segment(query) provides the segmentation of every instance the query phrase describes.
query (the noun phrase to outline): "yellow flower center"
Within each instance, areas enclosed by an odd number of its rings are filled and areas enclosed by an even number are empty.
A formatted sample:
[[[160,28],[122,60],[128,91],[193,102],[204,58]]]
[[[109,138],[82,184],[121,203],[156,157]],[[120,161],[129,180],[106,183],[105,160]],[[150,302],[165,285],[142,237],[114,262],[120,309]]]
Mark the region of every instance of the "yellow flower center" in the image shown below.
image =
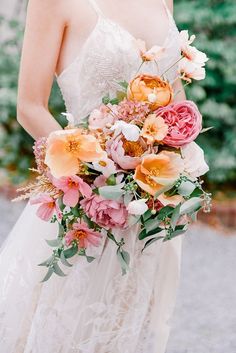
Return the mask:
[[[54,208],[55,204],[53,201],[48,203],[47,202],[47,206],[50,208]]]
[[[131,157],[140,157],[144,152],[144,150],[140,142],[136,141],[125,141],[127,140],[123,141],[123,147],[127,156],[128,154]]]
[[[74,139],[71,139],[67,141],[66,148],[67,151],[70,152],[74,153],[78,151],[80,145],[79,142]]]
[[[77,230],[77,232],[76,230],[74,236],[77,241],[87,238],[87,233],[85,231],[81,230]]]
[[[78,187],[78,183],[77,183],[74,181],[70,179],[68,181],[68,185],[70,188],[77,187]]]
[[[106,167],[107,165],[108,164],[104,161],[99,161],[99,165],[103,167]]]

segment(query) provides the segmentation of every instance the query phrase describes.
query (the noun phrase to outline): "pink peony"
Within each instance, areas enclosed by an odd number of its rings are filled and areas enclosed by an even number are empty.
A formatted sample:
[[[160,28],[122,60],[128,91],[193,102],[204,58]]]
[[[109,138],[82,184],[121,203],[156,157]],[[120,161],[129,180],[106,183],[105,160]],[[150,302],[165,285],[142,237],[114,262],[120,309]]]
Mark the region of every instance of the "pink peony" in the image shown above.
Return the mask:
[[[81,223],[74,223],[73,225],[73,229],[67,232],[65,236],[66,245],[69,246],[75,240],[79,248],[87,248],[90,244],[94,246],[99,246],[100,240],[101,236],[102,237],[101,233],[95,231],[89,228],[87,224],[86,223],[82,221]]]
[[[167,145],[178,148],[187,144],[193,141],[198,135],[202,128],[202,117],[195,103],[191,101],[186,100],[178,103],[174,103],[166,107],[160,108],[156,111],[157,115],[162,117],[168,126],[168,132],[166,136],[163,141]]]
[[[109,106],[111,105],[105,106],[107,105],[103,105],[98,109],[94,109],[90,115],[89,118],[89,129],[91,130],[104,129],[104,128],[112,126],[117,119],[115,114],[116,113],[112,114],[110,109],[115,110],[115,106]]]
[[[72,207],[75,207],[79,200],[80,192],[84,197],[88,197],[91,196],[92,191],[90,186],[81,179],[81,178],[77,176],[73,176],[71,177],[62,177],[59,179],[53,178],[53,183],[58,189],[64,191],[63,202],[66,206]]]
[[[123,137],[122,139],[122,135],[120,135],[115,138],[107,142],[106,149],[107,153],[111,156],[112,160],[117,163],[120,167],[126,170],[129,169],[135,169],[138,164],[139,164],[141,160],[141,156],[144,154],[146,145],[145,147],[140,141],[126,141]]]
[[[127,218],[128,216],[128,212],[124,204],[120,203],[116,201],[110,200],[105,199],[98,195],[94,195],[89,198],[85,199],[81,201],[81,205],[87,215],[91,220],[100,226],[109,229],[114,227],[121,228],[125,227]]]
[[[30,204],[34,205],[35,204],[40,204],[40,205],[36,213],[39,218],[45,221],[49,221],[52,217],[54,213],[56,213],[58,218],[60,219],[62,216],[61,212],[55,200],[50,196],[46,194],[41,194],[40,196],[30,200]]]

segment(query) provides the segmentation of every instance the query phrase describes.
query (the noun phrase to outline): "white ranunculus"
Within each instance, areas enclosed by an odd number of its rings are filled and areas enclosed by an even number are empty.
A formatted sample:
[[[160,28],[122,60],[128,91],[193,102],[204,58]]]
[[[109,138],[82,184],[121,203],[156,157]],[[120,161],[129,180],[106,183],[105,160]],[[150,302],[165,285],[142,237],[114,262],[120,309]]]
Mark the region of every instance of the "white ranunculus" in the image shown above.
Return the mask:
[[[128,205],[127,209],[129,213],[129,214],[136,215],[141,215],[145,213],[148,209],[148,206],[146,204],[147,199],[139,199],[141,200],[137,200],[131,201]]]
[[[194,179],[208,172],[209,168],[204,158],[204,153],[202,149],[194,142],[190,142],[192,143],[186,145],[181,148],[181,152],[184,162],[184,169],[187,174]]]
[[[111,128],[112,131],[115,131],[115,134],[118,135],[121,133],[123,134],[127,141],[136,141],[138,140],[140,135],[140,131],[139,127],[133,124],[130,124],[123,121],[116,121],[114,125]]]

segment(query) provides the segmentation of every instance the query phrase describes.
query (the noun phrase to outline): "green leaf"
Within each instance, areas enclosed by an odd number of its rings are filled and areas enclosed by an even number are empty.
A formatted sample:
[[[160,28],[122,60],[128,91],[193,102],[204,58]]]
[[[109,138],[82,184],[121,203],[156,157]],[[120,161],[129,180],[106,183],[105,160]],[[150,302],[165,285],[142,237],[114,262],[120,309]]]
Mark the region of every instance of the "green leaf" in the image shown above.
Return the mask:
[[[47,244],[52,247],[59,247],[61,244],[61,239],[55,238],[57,239],[48,240],[46,239]]]
[[[186,181],[182,181],[178,189],[178,193],[182,196],[187,196],[192,195],[190,194],[194,191],[195,187],[195,184],[192,182],[188,180]]]
[[[102,103],[106,105],[110,102],[110,96],[108,95],[104,96],[102,99]]]
[[[146,221],[144,224],[145,227],[147,232],[149,232],[155,228],[157,228],[157,227],[160,223],[161,222],[157,219],[157,215],[155,218],[152,218]]]
[[[86,255],[86,258],[89,263],[90,263],[95,260],[95,257],[89,256]]]
[[[72,214],[76,217],[79,217],[80,215],[80,211],[78,207],[78,206],[71,208],[71,210]]]
[[[126,90],[127,90],[128,86],[128,82],[126,81],[119,81],[118,84],[123,88]]]
[[[48,267],[53,259],[55,257],[52,256],[50,257],[46,260],[43,262],[37,265],[40,266],[44,266]]]
[[[54,263],[53,265],[53,269],[55,273],[56,274],[61,277],[65,277],[66,275],[61,269],[57,263]]]
[[[170,222],[172,229],[175,229],[177,222],[180,216],[180,210],[181,204],[178,204],[175,208],[173,212],[171,217]]]
[[[117,251],[117,256],[121,266],[122,271],[122,275],[126,274],[129,269],[130,257],[129,253],[126,251],[120,248],[118,248]]]
[[[61,259],[62,264],[68,267],[72,267],[72,263],[71,265],[67,260],[63,251],[62,250],[60,257],[60,261]]]
[[[145,249],[152,244],[158,240],[162,239],[165,237],[163,236],[157,236],[159,237],[155,237],[148,240],[145,244],[142,250],[143,253],[144,250]]]
[[[180,215],[187,214],[194,212],[195,212],[201,208],[202,206],[203,201],[202,198],[197,197],[193,197],[182,204],[180,208]]]
[[[59,230],[58,235],[59,237],[63,237],[65,232],[63,225],[60,223],[58,223]]]
[[[157,227],[153,229],[147,233],[147,236],[152,236],[163,231],[164,229],[160,227]]]
[[[116,185],[116,178],[114,174],[112,174],[112,176],[111,174],[107,180],[106,179],[106,184],[110,186]]]
[[[163,193],[164,193],[170,190],[174,185],[174,183],[170,183],[172,184],[167,185],[161,189],[157,192],[156,192],[154,196],[154,200],[156,200],[158,197],[159,196]]]
[[[73,246],[63,251],[64,253],[65,258],[67,259],[72,257],[77,254],[78,250],[78,247],[77,246]]]
[[[145,222],[150,218],[153,216],[151,210],[150,209],[146,211],[142,216],[143,221]]]
[[[45,276],[41,281],[42,282],[40,283],[45,282],[51,277],[54,272],[53,268],[50,267],[47,272]]]
[[[147,233],[145,228],[143,229],[142,229],[138,236],[139,240],[142,240],[147,237]]]
[[[170,206],[166,206],[162,208],[159,212],[157,216],[158,221],[159,220],[163,220],[167,217],[170,217],[172,215],[174,208],[175,207]]]
[[[112,186],[103,186],[99,188],[99,195],[105,198],[105,199],[112,200],[117,200],[123,195],[124,191],[122,188],[124,185],[124,183],[121,184]]]

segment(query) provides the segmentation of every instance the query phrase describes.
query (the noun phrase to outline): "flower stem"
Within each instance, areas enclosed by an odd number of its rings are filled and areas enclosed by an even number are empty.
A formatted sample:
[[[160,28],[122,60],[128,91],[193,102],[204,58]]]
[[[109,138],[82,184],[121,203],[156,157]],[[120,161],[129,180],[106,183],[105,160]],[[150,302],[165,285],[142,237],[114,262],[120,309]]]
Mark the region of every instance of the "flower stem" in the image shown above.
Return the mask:
[[[162,77],[172,68],[183,59],[183,56],[182,56],[175,62],[167,69],[160,75]]]

